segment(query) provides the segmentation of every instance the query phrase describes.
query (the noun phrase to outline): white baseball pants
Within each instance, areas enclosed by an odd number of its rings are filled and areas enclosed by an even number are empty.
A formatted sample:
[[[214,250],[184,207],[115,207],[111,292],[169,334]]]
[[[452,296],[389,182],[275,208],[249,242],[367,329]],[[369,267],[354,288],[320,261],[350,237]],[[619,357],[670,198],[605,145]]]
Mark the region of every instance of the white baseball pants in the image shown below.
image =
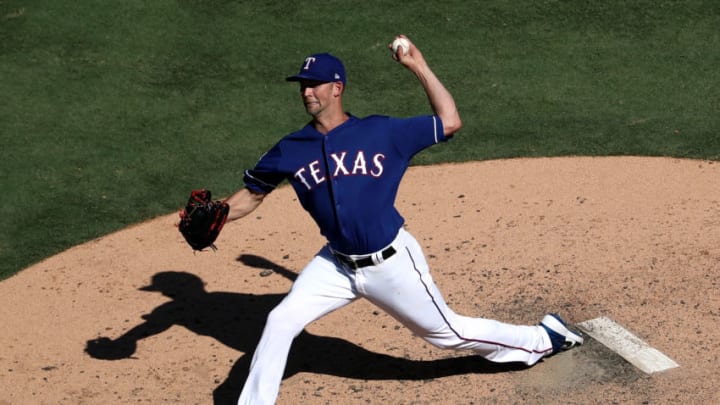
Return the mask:
[[[493,362],[520,362],[531,365],[552,352],[551,341],[541,326],[513,325],[492,320],[458,315],[450,309],[433,281],[421,247],[412,235],[402,228],[392,246],[397,250],[393,256],[378,264],[353,270],[338,262],[328,247],[323,248],[303,270],[282,302],[270,312],[262,336],[253,356],[248,376],[238,402],[241,405],[275,404],[292,341],[311,322],[362,297],[367,299],[400,322],[418,336],[440,348],[469,350]]]

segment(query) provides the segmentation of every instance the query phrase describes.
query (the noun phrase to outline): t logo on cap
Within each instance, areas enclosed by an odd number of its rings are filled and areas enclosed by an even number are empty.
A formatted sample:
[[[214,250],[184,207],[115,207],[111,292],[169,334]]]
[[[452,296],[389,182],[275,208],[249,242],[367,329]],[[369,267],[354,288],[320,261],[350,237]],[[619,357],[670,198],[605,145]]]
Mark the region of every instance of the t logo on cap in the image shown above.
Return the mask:
[[[305,60],[305,65],[303,69],[305,70],[309,70],[310,66],[310,64],[316,61],[316,58],[311,56],[312,57],[307,57]]]
[[[328,53],[321,53],[309,56],[305,59],[298,74],[287,78],[286,81],[291,81],[310,80],[322,82],[334,82],[338,81],[346,84],[346,77],[344,65],[338,58]]]

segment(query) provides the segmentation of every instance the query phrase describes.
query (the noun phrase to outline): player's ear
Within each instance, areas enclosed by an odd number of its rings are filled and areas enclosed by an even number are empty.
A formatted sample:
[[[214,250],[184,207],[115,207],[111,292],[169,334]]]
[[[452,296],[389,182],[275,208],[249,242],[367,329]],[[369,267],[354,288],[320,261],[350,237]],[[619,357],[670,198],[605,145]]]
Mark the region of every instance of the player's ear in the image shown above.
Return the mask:
[[[344,90],[344,84],[341,82],[333,82],[333,94],[334,96],[338,96],[342,94]]]

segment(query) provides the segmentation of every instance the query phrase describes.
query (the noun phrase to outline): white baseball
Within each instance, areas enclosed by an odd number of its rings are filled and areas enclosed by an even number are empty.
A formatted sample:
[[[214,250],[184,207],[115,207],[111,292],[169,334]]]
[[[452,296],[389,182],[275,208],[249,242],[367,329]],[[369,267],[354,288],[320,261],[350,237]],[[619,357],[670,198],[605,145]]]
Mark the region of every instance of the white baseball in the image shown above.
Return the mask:
[[[405,38],[398,38],[394,40],[392,44],[392,48],[393,52],[397,54],[400,48],[402,48],[403,55],[407,55],[409,51],[410,46],[409,41]]]

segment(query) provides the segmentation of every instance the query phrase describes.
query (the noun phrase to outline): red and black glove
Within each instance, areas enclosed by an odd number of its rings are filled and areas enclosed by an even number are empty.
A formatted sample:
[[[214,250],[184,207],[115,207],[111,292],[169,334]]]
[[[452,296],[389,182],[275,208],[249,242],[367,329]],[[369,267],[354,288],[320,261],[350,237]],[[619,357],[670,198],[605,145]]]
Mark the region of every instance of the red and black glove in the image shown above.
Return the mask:
[[[178,226],[180,232],[191,247],[195,250],[199,251],[209,247],[216,250],[214,243],[227,219],[229,211],[229,207],[227,203],[222,201],[212,201],[210,190],[203,189],[192,191],[189,199],[184,209],[180,211],[180,222]]]

